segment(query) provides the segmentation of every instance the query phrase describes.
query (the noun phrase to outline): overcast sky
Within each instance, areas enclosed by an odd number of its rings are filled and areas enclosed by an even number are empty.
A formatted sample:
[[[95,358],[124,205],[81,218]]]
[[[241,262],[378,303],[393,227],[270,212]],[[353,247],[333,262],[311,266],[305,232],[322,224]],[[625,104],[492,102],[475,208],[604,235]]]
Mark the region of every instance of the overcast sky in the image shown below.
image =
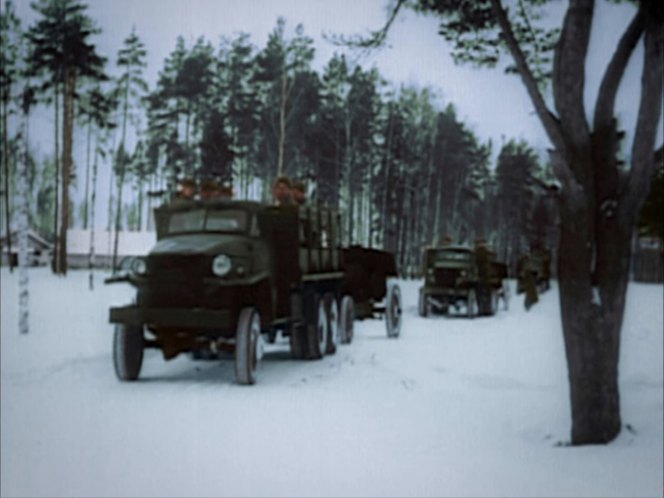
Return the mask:
[[[152,89],[165,58],[174,49],[176,37],[182,34],[190,46],[201,35],[217,46],[221,36],[233,37],[240,32],[250,33],[252,42],[259,48],[263,47],[279,16],[287,18],[287,34],[292,36],[295,24],[302,23],[306,34],[315,39],[316,53],[315,67],[320,71],[335,51],[342,51],[323,39],[323,33],[364,34],[383,25],[393,4],[393,0],[89,0],[89,14],[103,31],[96,41],[101,54],[109,58],[109,71],[113,71],[117,52],[134,25],[148,52],[147,79]],[[401,84],[431,87],[440,97],[441,106],[451,102],[457,107],[459,115],[482,141],[493,139],[495,157],[503,139],[523,138],[541,151],[548,146],[548,141],[535,115],[520,79],[497,70],[455,66],[450,58],[449,47],[437,33],[436,19],[404,10],[392,28],[385,48],[375,52],[359,61],[364,68],[375,66],[396,88]],[[620,35],[633,15],[634,7],[628,4],[615,6],[600,0],[597,4],[587,74],[587,110],[592,113],[592,105],[602,73]],[[642,53],[640,48],[633,58],[619,95],[619,117],[626,128],[632,129],[637,112]],[[25,27],[33,23],[35,18],[28,0],[16,0],[18,13]],[[546,22],[559,25],[567,2],[555,1]]]

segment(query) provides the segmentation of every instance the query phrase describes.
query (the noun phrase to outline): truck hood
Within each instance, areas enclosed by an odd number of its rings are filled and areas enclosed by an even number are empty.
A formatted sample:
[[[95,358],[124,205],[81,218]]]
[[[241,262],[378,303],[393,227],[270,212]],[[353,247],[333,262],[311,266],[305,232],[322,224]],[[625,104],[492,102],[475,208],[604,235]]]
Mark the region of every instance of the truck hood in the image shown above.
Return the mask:
[[[192,234],[190,235],[180,235],[162,239],[150,250],[150,255],[212,255],[222,253],[232,256],[245,256],[254,248],[251,239],[245,236],[233,234]]]

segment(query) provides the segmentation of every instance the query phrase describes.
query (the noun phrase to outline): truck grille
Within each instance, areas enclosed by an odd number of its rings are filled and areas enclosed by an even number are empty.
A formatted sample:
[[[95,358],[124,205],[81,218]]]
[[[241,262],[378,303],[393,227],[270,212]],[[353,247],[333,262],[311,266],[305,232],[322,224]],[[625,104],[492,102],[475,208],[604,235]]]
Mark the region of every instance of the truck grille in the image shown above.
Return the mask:
[[[158,280],[169,280],[169,281],[211,276],[211,267],[212,257],[204,255],[150,255],[148,258],[148,273],[151,278]]]
[[[455,287],[456,285],[457,278],[460,272],[456,269],[436,269],[434,274],[435,280],[435,285],[441,287]]]

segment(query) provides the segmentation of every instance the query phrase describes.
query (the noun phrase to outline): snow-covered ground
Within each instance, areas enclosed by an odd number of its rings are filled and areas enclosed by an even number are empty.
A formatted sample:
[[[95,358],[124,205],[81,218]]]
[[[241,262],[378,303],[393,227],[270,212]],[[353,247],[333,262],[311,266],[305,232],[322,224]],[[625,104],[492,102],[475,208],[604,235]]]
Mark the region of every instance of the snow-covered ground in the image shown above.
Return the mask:
[[[166,363],[157,351],[149,351],[139,382],[120,383],[113,372],[108,307],[129,301],[133,291],[125,284],[103,286],[98,275],[96,291],[88,292],[85,272],[73,272],[65,279],[54,277],[45,269],[31,270],[30,334],[18,334],[17,275],[1,270],[1,496],[452,496],[662,496],[664,492],[663,377],[663,286],[635,284],[629,287],[620,369],[623,422],[628,426],[613,444],[603,447],[566,448],[570,425],[567,381],[556,284],[529,313],[524,311],[520,296],[512,300],[511,309],[489,319],[419,318],[416,309],[418,282],[401,282],[406,311],[400,339],[387,339],[383,320],[356,322],[355,342],[321,361],[291,361],[285,341],[272,346],[261,367],[257,386],[234,385],[232,361],[194,362],[183,356]]]

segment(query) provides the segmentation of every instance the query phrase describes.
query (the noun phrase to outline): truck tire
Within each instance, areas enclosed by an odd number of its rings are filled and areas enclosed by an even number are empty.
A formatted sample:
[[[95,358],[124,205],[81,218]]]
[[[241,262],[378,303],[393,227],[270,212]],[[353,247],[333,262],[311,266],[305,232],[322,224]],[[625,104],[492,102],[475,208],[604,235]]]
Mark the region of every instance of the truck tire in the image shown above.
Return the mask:
[[[388,286],[386,301],[386,310],[385,315],[387,334],[388,338],[395,338],[399,337],[402,323],[402,302],[400,288],[397,284],[392,282]]]
[[[419,316],[424,317],[428,317],[428,309],[427,296],[422,287],[419,291],[418,310]]]
[[[349,295],[344,295],[341,301],[340,318],[340,342],[343,344],[349,344],[353,341],[354,327],[354,305],[353,298]]]
[[[252,307],[246,307],[241,310],[239,315],[236,333],[235,356],[235,374],[237,383],[243,385],[250,385],[255,383],[256,379],[256,371],[263,355],[263,340],[261,332],[260,316],[257,310]]]
[[[291,297],[291,315],[294,321],[291,325],[289,338],[291,355],[294,359],[305,359],[307,352],[307,327],[304,315],[303,314],[303,301],[301,295],[297,294],[293,294]]]
[[[132,326],[124,324],[116,324],[114,332],[113,351],[114,369],[119,380],[126,381],[135,381],[139,376],[143,359],[144,347],[143,330],[141,326]]]
[[[326,294],[324,299],[327,313],[328,323],[328,327],[327,342],[325,352],[327,354],[335,354],[339,343],[339,336],[340,332],[339,321],[339,309],[334,294],[329,293]]]
[[[295,359],[304,359],[306,356],[306,325],[302,324],[293,324],[291,328],[290,335],[290,348],[291,356]]]
[[[307,337],[308,348],[307,359],[320,359],[325,353],[327,344],[328,328],[328,323],[327,312],[324,300],[320,295],[315,295],[313,299],[309,299],[307,303],[307,328],[308,330]]]
[[[471,319],[476,317],[478,314],[478,303],[477,294],[475,289],[470,289],[467,296],[466,303],[466,316]]]

